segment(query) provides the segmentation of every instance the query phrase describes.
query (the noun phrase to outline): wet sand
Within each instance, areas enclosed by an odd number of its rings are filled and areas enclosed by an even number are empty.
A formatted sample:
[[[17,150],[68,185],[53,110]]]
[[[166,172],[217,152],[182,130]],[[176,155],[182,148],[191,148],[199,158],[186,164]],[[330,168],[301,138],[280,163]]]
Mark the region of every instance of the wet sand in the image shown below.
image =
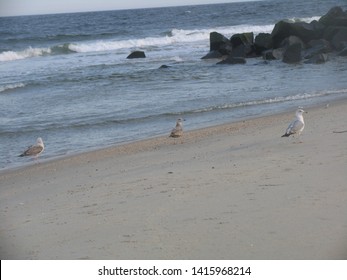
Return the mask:
[[[192,131],[187,131],[182,138],[160,137],[49,161],[40,161],[24,168],[0,172],[0,206],[1,212],[0,235],[0,259],[343,259],[347,259],[347,101],[329,105],[308,109],[309,113],[304,116],[306,124],[300,143],[292,138],[280,138],[294,116],[294,112],[286,113]]]

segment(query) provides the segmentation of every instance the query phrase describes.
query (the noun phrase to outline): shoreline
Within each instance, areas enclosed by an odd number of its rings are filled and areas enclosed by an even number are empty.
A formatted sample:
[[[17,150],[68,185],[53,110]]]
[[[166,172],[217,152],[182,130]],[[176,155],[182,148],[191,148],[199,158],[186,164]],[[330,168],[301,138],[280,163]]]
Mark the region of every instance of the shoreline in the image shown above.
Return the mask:
[[[184,132],[183,138],[174,139],[164,136],[133,142],[45,161],[22,168],[0,171],[1,236],[0,255],[2,259],[347,259],[347,204],[346,169],[347,165],[346,142],[347,133],[336,134],[332,131],[346,131],[347,100],[331,102],[329,108],[319,105],[306,109],[310,112],[305,117],[306,126],[301,139],[303,143],[294,143],[293,138],[280,138],[294,116],[294,112],[288,112]]]
[[[108,146],[104,147],[98,147],[87,150],[74,153],[65,154],[42,159],[39,159],[39,164],[48,164],[56,161],[67,160],[71,158],[77,157],[90,154],[106,152],[107,154],[107,151],[126,150],[132,146],[136,147],[139,146],[147,146],[149,149],[151,145],[158,145],[160,141],[162,144],[166,144],[170,145],[170,139],[168,136],[170,131],[169,127],[168,133],[156,136],[149,138],[140,139],[136,140],[131,140],[124,142],[112,144]],[[270,118],[276,118],[276,116],[280,116],[289,115],[288,118],[293,117],[293,110],[286,109],[286,110],[272,114],[267,115],[263,116],[250,117],[235,121],[229,121],[225,123],[189,130],[184,126],[185,139],[190,133],[192,138],[193,137],[201,132],[203,136],[204,135],[212,133],[212,131],[218,133],[226,128],[233,126],[237,126],[245,122],[254,120]],[[19,166],[9,167],[5,167],[0,170],[0,176],[7,173],[17,172],[23,169],[33,167],[38,163],[32,162],[28,162]],[[342,102],[347,104],[347,97],[344,98],[336,99],[329,101],[330,105],[338,104]],[[326,102],[323,103],[318,103],[312,106],[306,107],[305,106],[305,110],[310,110],[324,107],[326,104]]]

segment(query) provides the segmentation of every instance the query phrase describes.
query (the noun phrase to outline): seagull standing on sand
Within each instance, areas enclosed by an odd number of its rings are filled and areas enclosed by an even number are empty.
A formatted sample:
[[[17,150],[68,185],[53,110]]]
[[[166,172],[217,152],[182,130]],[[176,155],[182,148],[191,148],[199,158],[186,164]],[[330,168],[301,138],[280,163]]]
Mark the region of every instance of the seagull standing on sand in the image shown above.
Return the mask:
[[[303,115],[303,113],[308,113],[303,110],[304,109],[299,108],[296,112],[296,117],[289,125],[284,135],[281,136],[283,137],[287,137],[291,135],[297,134],[298,136],[299,137],[301,133],[304,129],[305,125]]]
[[[170,134],[170,137],[177,138],[177,137],[181,137],[183,134],[183,126],[182,121],[184,120],[180,118],[178,119],[177,120],[176,125],[174,129],[173,128]]]
[[[44,146],[43,141],[41,137],[38,137],[36,143],[37,144],[29,146],[21,155],[18,156],[22,157],[27,156],[32,156],[36,158],[44,151]]]

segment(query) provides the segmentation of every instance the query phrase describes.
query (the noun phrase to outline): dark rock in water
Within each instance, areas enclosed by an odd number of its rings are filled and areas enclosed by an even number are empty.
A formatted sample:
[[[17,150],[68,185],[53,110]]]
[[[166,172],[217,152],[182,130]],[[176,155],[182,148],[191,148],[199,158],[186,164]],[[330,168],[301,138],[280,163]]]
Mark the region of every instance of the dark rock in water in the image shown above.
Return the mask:
[[[235,47],[234,46],[231,52],[230,56],[235,57],[246,57],[247,55],[251,50],[251,49],[244,45],[239,45]]]
[[[304,57],[305,59],[309,59],[317,55],[322,54],[328,53],[332,51],[332,48],[330,43],[326,40],[322,39],[317,39],[319,40],[314,40],[310,41],[307,45],[307,50],[306,48]]]
[[[320,38],[324,27],[316,22],[309,23],[301,22],[293,22],[286,20],[282,20],[276,24],[271,34],[274,45],[274,47],[279,47],[283,40],[288,37],[292,36],[296,36],[300,38],[305,43],[312,40]]]
[[[331,43],[332,47],[336,50],[340,50],[343,48],[344,42],[347,42],[347,26],[345,27],[338,27],[333,26],[326,28],[324,33],[323,38]]]
[[[309,42],[308,41],[307,48],[318,49],[323,51],[324,52],[328,52],[332,51],[331,45],[330,42],[324,39],[320,39],[316,40],[313,40]]]
[[[284,52],[282,61],[286,63],[297,63],[301,61],[302,57],[301,53],[302,47],[300,43],[296,43],[288,47]]]
[[[279,49],[269,50],[264,52],[263,54],[263,58],[267,60],[272,60],[279,59],[277,60],[283,59],[283,55],[286,49],[284,48],[277,48]]]
[[[306,43],[310,42],[309,41],[322,38],[323,34],[324,34],[325,26],[317,21],[316,19],[308,24],[309,30],[306,30],[306,33],[299,34],[299,37]],[[301,37],[304,36],[304,38]]]
[[[263,58],[267,60],[281,60],[283,59],[283,55],[285,51],[285,49],[283,48],[277,48],[279,49],[274,49],[263,52]]]
[[[283,59],[284,54],[285,50],[284,48],[277,48],[279,49],[274,49],[273,51],[273,55],[276,59],[280,60]]]
[[[321,38],[322,35],[324,30],[324,25],[321,24],[317,21],[313,21],[309,23],[301,22],[299,22],[294,24],[296,32],[297,32],[296,36],[297,36],[306,43],[312,40]]]
[[[283,58],[284,53],[286,49],[284,48],[276,48],[278,49],[268,50],[271,51],[271,54],[267,54],[267,57],[271,58],[272,57],[277,60],[282,60]]]
[[[135,51],[133,52],[129,55],[128,55],[127,59],[141,58],[145,58],[146,57],[144,52],[142,51]]]
[[[210,51],[218,51],[223,55],[225,55],[229,53],[230,50],[231,52],[232,47],[228,38],[217,32],[211,32],[210,35]]]
[[[327,27],[324,31],[322,38],[330,42],[331,42],[333,38],[339,31],[341,27],[334,26],[331,26]]]
[[[275,24],[274,28],[272,31],[271,35],[274,45],[275,48],[279,47],[283,40],[288,37],[292,35],[291,28],[292,22],[290,22],[286,20],[282,20]]]
[[[253,45],[254,41],[254,36],[252,32],[250,33],[234,34],[230,40],[224,36],[217,32],[210,32],[210,52],[201,59],[220,58],[226,55],[231,55],[235,57],[242,57],[251,56],[254,51]]]
[[[322,54],[317,54],[313,56],[309,59],[304,62],[304,63],[309,64],[320,64],[325,63],[328,59],[328,54],[326,54],[320,53]]]
[[[162,65],[158,68],[161,69],[165,69],[170,68],[170,66],[166,65]]]
[[[347,13],[342,10],[342,8],[337,6],[330,9],[327,14],[323,15],[319,20],[319,24],[320,23],[326,26],[347,26]]]
[[[286,48],[290,46],[298,43],[299,44],[300,44],[303,49],[305,48],[305,44],[299,37],[292,35],[286,38],[282,41],[280,46],[284,48]]]
[[[242,57],[238,57],[228,56],[226,59],[219,62],[216,64],[244,64],[246,63],[246,59]]]
[[[343,11],[341,7],[334,7],[329,10],[327,14],[326,14],[320,18],[319,22],[325,26],[324,33],[322,37],[330,42],[333,48],[334,49],[340,51],[344,48],[344,43],[347,42],[347,11]]]
[[[336,33],[333,37],[331,41],[332,46],[337,50],[339,51],[343,49],[345,44],[346,42],[347,44],[347,26],[345,27],[338,28],[337,32]]]
[[[218,51],[219,50],[213,50],[215,51],[210,51],[208,54],[201,58],[202,59],[214,59],[223,57],[223,54]]]
[[[226,58],[217,64],[242,64],[246,63],[245,58],[253,57],[262,55],[265,60],[281,60],[286,63],[296,63],[301,62],[304,57],[306,63],[325,63],[332,52],[335,55],[346,56],[347,50],[347,11],[343,11],[341,7],[334,7],[328,11],[328,13],[321,17],[319,21],[315,20],[309,23],[303,22],[296,22],[288,20],[282,20],[276,23],[271,33],[260,33],[254,38],[253,32],[235,34],[229,39],[216,32],[210,32],[210,52],[201,59],[218,58]]]
[[[263,52],[263,59],[268,60],[276,60],[276,58],[273,54],[273,50],[267,50]]]
[[[257,54],[261,54],[263,51],[268,50],[273,48],[272,36],[268,33],[260,33],[255,37],[254,46],[255,50]]]
[[[346,46],[343,50],[338,53],[338,56],[347,56],[347,48]]]
[[[230,42],[234,48],[240,45],[245,45],[245,46],[249,45],[253,45],[254,41],[254,36],[253,32],[248,32],[250,33],[245,33],[235,34],[230,38]]]
[[[249,32],[251,33],[245,33],[235,34],[230,38],[230,42],[232,46],[232,50],[230,54],[234,57],[250,57],[254,56],[255,51],[254,50],[254,36],[253,32]]]

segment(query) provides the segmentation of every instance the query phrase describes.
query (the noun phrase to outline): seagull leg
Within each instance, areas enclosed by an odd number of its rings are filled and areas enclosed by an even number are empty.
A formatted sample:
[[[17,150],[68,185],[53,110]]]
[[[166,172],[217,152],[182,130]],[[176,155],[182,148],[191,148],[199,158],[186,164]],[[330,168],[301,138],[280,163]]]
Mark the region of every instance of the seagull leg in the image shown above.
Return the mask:
[[[304,142],[302,141],[300,135],[301,137],[301,133],[299,133],[297,139],[298,140],[297,144],[300,144]]]

